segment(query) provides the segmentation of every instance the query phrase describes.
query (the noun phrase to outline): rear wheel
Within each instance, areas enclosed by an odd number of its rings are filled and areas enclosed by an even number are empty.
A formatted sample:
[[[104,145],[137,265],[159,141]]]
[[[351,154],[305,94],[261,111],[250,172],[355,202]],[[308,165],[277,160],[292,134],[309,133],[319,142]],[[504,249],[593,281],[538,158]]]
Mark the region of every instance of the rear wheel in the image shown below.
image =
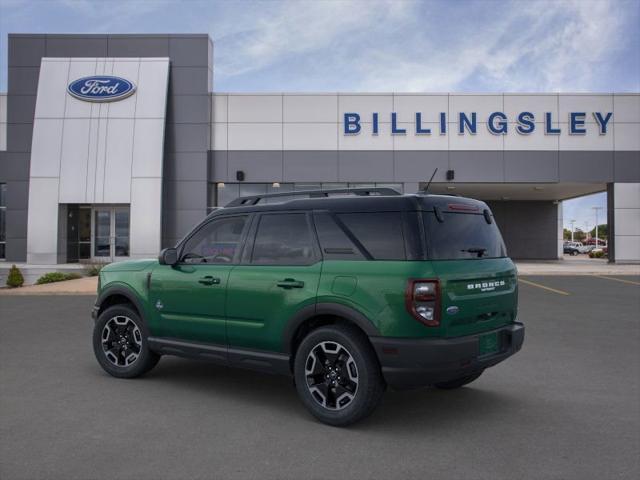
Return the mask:
[[[450,390],[451,389],[456,389],[468,384],[474,381],[482,375],[483,371],[478,372],[458,378],[447,382],[443,382],[437,383],[434,386],[440,389]]]
[[[294,370],[297,391],[303,403],[315,417],[324,423],[335,426],[345,426],[361,420],[373,412],[380,400],[385,387],[377,359],[365,336],[357,328],[341,325],[333,325],[320,328],[309,333],[300,344],[295,357]]]
[[[133,378],[141,375],[149,371],[158,363],[160,356],[149,349],[147,341],[148,333],[144,324],[137,312],[131,307],[127,305],[116,305],[108,308],[100,314],[94,327],[93,338],[94,353],[101,367],[110,375],[121,378]]]

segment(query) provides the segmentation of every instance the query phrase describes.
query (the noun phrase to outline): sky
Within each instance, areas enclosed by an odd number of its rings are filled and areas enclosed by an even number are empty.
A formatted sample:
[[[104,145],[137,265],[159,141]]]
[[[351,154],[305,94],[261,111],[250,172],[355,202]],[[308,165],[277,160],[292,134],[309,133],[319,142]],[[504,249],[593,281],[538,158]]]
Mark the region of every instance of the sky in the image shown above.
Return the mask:
[[[640,92],[640,0],[475,1],[331,0],[299,1],[107,0],[0,0],[0,91],[6,91],[7,33],[208,33],[214,41],[214,91],[222,92],[306,91],[513,92]],[[581,225],[590,219],[594,202],[604,207],[606,195],[565,202],[565,224],[569,216]]]
[[[563,223],[565,228],[571,229],[571,220],[575,220],[574,227],[576,230],[589,231],[595,227],[596,221],[596,212],[592,207],[600,207],[597,213],[598,225],[607,224],[607,197],[606,192],[585,196],[575,199],[563,202]]]

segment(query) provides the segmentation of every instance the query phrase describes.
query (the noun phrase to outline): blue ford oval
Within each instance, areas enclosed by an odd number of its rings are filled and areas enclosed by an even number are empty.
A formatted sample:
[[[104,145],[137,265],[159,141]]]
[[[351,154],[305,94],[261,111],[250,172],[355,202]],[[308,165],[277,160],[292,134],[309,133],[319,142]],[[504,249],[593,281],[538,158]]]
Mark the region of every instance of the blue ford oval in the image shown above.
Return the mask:
[[[92,76],[80,78],[74,81],[68,85],[68,92],[74,97],[85,101],[100,102],[104,102],[120,100],[133,94],[136,88],[132,82],[123,78],[114,76]]]

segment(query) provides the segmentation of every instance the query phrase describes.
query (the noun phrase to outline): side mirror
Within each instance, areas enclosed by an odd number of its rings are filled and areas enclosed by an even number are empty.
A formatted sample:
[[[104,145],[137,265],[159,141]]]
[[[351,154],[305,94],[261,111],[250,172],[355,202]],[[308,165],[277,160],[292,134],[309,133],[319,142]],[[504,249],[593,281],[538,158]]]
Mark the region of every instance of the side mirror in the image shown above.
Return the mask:
[[[176,248],[166,248],[161,251],[159,258],[159,263],[162,265],[168,265],[173,266],[178,263],[178,253]]]

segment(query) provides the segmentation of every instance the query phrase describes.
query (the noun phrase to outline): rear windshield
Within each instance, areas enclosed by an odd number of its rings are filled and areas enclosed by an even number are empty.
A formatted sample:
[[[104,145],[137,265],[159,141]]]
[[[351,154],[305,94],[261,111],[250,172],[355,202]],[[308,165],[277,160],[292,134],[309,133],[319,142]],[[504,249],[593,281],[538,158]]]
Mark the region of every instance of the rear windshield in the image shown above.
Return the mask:
[[[452,212],[442,212],[442,221],[438,220],[433,212],[427,212],[423,214],[425,229],[428,258],[434,260],[447,260],[493,258],[506,257],[506,250],[501,234],[494,220],[489,225],[483,214],[479,214]]]

